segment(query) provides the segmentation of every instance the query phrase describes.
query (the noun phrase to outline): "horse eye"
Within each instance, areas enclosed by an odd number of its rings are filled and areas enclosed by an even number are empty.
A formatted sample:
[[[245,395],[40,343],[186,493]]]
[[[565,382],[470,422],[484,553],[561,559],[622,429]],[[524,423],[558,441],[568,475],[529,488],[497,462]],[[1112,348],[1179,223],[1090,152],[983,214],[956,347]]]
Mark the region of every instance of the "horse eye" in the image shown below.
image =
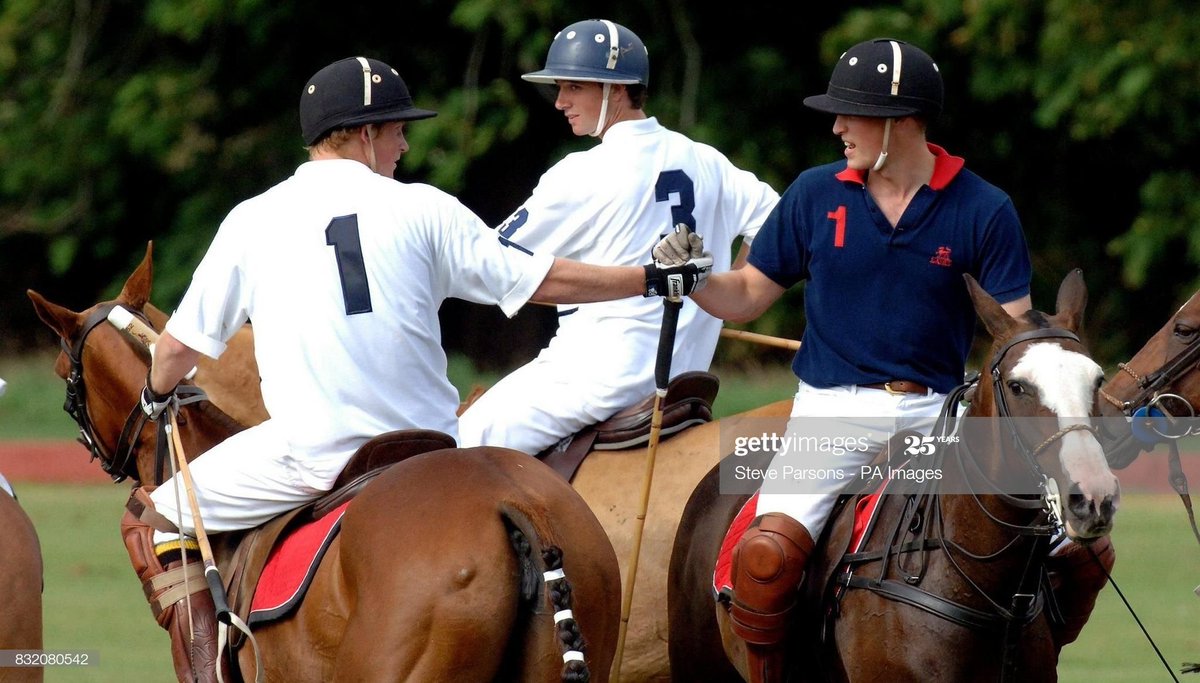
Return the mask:
[[[1008,386],[1011,393],[1015,396],[1023,396],[1026,392],[1025,386],[1020,382],[1015,380],[1011,380],[1013,381],[1009,381]]]
[[[1174,336],[1185,341],[1192,339],[1197,333],[1197,328],[1189,324],[1180,322],[1175,325],[1173,329]]]

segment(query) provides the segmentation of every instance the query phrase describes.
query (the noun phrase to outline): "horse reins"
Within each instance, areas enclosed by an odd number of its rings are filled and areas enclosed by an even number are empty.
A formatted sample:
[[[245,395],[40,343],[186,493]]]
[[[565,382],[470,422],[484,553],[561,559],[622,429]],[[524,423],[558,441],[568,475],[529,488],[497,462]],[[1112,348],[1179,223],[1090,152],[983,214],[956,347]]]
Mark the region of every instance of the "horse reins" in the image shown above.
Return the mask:
[[[1042,479],[1043,494],[1036,498],[1018,497],[1004,492],[994,485],[992,493],[1009,505],[1023,509],[1047,512],[1047,523],[1015,524],[999,518],[983,505],[978,491],[972,490],[970,494],[983,513],[995,523],[1013,531],[1015,536],[1000,549],[989,555],[978,555],[946,538],[943,516],[933,480],[924,485],[925,491],[912,494],[884,551],[846,554],[842,560],[853,565],[877,560],[882,562],[881,572],[885,572],[891,555],[919,551],[924,558],[929,550],[940,548],[956,571],[994,610],[988,612],[964,605],[918,588],[928,563],[923,559],[916,573],[909,573],[897,562],[904,581],[862,577],[847,572],[838,577],[838,582],[847,587],[864,588],[972,629],[999,631],[1004,633],[1002,681],[1011,673],[1016,640],[1013,635],[1039,615],[1045,604],[1044,591],[1040,590],[1042,575],[1038,558],[1047,552],[1051,538],[1061,527],[1057,496],[1048,484],[1051,480],[1037,462],[1037,458],[1049,447],[1074,431],[1096,432],[1092,425],[1079,423],[1058,430],[1032,448],[1025,443],[1011,421],[1013,417],[1007,404],[1000,367],[1008,352],[1018,344],[1040,339],[1064,339],[1079,342],[1078,335],[1063,328],[1042,328],[1015,335],[996,352],[989,366],[998,415],[1005,420],[1017,449],[1033,473]],[[987,594],[954,558],[952,549],[976,560],[994,559],[1009,550],[1021,537],[1033,537],[1033,544],[1009,606],[1004,606]],[[933,431],[946,434],[957,406],[977,380],[977,375],[949,393]],[[942,535],[936,539],[928,538],[929,528],[936,522]],[[906,532],[921,535],[910,542],[902,543],[900,537]],[[969,461],[978,468],[976,459],[959,455],[959,462]],[[927,523],[920,523],[921,508],[927,509]],[[955,444],[969,455],[965,442]],[[942,450],[937,450],[937,456],[941,462]]]
[[[1140,391],[1135,397],[1127,401],[1121,401],[1101,390],[1100,395],[1128,416],[1135,409],[1153,403],[1158,397],[1161,389],[1172,384],[1200,362],[1200,338],[1189,343],[1183,350],[1157,370],[1143,377],[1129,367],[1128,363],[1118,363],[1119,369],[1127,373],[1135,380]]]
[[[1166,420],[1180,419],[1184,416],[1171,414],[1165,407],[1165,399],[1176,398],[1189,408],[1189,418],[1195,418],[1196,409],[1185,397],[1171,393],[1162,393],[1163,389],[1171,386],[1200,363],[1200,338],[1196,338],[1157,370],[1142,377],[1126,363],[1118,363],[1119,369],[1134,378],[1140,391],[1130,400],[1122,401],[1100,389],[1100,396],[1119,409],[1129,419],[1135,419],[1143,409],[1152,425],[1155,418],[1152,411],[1157,409]],[[1187,478],[1182,466],[1177,440],[1191,432],[1190,428],[1182,434],[1172,435],[1165,434],[1151,427],[1158,439],[1148,441],[1135,436],[1132,429],[1116,440],[1111,447],[1115,449],[1123,449],[1135,444],[1137,448],[1134,457],[1143,450],[1150,450],[1160,442],[1168,443],[1168,481],[1184,506],[1194,536],[1200,544],[1200,534],[1189,492]]]
[[[139,445],[139,437],[149,419],[136,402],[125,422],[112,454],[106,453],[100,441],[95,435],[95,428],[88,410],[83,368],[83,351],[88,336],[99,325],[105,322],[114,308],[121,304],[114,302],[107,302],[97,306],[83,321],[79,333],[69,345],[65,338],[61,339],[61,346],[71,365],[68,377],[64,410],[77,424],[80,434],[78,441],[88,449],[92,460],[99,459],[102,469],[118,483],[131,476],[136,477],[136,452]],[[193,385],[180,385],[176,391],[181,406],[208,398],[200,388]],[[165,439],[159,437],[156,455],[156,484],[163,481],[163,468],[168,456]],[[149,325],[148,321],[140,311],[133,313]],[[165,422],[158,426],[161,432]]]

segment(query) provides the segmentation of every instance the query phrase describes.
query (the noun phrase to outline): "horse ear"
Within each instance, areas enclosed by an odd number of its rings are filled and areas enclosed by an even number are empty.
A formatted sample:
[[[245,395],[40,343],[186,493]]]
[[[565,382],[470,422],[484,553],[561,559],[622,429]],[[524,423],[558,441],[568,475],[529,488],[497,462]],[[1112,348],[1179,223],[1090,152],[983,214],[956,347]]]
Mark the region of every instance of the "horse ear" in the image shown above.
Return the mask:
[[[964,278],[971,298],[975,306],[976,312],[993,339],[997,340],[1007,338],[1016,321],[991,295],[986,292],[970,274],[964,273]]]
[[[153,272],[152,261],[153,242],[150,241],[143,259],[126,281],[118,299],[132,308],[140,312],[149,300],[149,294],[151,289]]]
[[[51,302],[35,291],[31,289],[26,292],[31,301],[39,318],[64,339],[72,339],[78,332],[80,328],[79,314],[64,307]]]
[[[1081,270],[1077,268],[1068,273],[1061,284],[1057,295],[1056,306],[1056,316],[1064,327],[1074,332],[1078,332],[1082,325],[1084,310],[1086,306],[1088,294]]]

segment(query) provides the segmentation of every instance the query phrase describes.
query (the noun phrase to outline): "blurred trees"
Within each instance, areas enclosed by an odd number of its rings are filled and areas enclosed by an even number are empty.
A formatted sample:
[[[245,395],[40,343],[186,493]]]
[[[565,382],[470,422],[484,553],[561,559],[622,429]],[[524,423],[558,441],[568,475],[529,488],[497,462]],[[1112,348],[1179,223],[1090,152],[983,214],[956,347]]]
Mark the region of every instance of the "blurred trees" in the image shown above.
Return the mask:
[[[857,41],[879,35],[911,40],[934,55],[947,82],[947,111],[929,134],[1015,198],[1035,256],[1035,305],[1048,308],[1066,270],[1082,266],[1092,294],[1088,320],[1097,357],[1108,365],[1131,354],[1200,283],[1200,183],[1195,165],[1200,107],[1200,17],[1183,1],[1053,0],[920,0],[804,5],[785,11],[780,3],[756,0],[730,5],[643,1],[481,0],[339,3],[244,0],[4,0],[0,5],[0,330],[0,352],[47,342],[23,293],[29,287],[76,308],[114,294],[150,239],[156,240],[155,303],[172,308],[222,217],[233,205],[281,180],[303,160],[296,107],[303,81],[324,64],[351,54],[369,54],[394,65],[408,82],[419,105],[439,110],[439,117],[410,126],[411,149],[397,173],[401,180],[429,182],[455,194],[493,225],[528,195],[541,172],[568,151],[595,143],[573,138],[544,89],[519,80],[520,73],[539,68],[554,32],[574,20],[602,15],[628,25],[646,41],[653,65],[649,111],[667,125],[713,145],[782,191],[800,170],[838,155],[828,117],[802,108],[802,96],[822,91],[839,52]],[[554,325],[547,311],[525,310],[513,322],[484,307],[454,303],[445,308],[446,344],[495,367],[529,358]],[[800,292],[794,291],[753,326],[764,333],[798,336],[803,328]],[[730,361],[760,353],[761,349],[728,343],[720,352]]]

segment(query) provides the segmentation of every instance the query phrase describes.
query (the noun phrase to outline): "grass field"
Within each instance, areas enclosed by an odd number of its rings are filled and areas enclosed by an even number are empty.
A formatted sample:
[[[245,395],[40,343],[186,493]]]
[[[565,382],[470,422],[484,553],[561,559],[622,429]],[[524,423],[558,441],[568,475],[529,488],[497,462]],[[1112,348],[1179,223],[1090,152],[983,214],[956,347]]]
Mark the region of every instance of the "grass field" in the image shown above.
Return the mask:
[[[129,485],[18,484],[18,492],[40,535],[46,565],[44,598],[45,650],[94,653],[99,661],[85,669],[48,668],[46,682],[172,681],[167,635],[155,624],[130,567],[116,528]],[[1133,494],[1125,496],[1114,535],[1118,558],[1113,577],[1176,672],[1183,662],[1200,661],[1200,599],[1192,591],[1200,581],[1200,547],[1192,538],[1179,498],[1163,495]],[[1074,683],[1118,683],[1172,680],[1112,587],[1106,588],[1080,641],[1065,650],[1059,668],[1060,680]],[[28,359],[0,359],[0,375],[9,381],[9,395],[0,400],[0,439],[47,439],[74,438],[75,427],[62,411],[63,383],[52,374],[53,355]],[[754,373],[722,373],[723,385],[716,409],[721,416],[790,396],[794,385],[785,366]],[[451,368],[456,385],[467,390],[473,382],[489,383],[495,378],[474,376],[460,360]]]
[[[45,558],[45,649],[98,654],[98,663],[85,669],[48,668],[46,682],[65,681],[111,682],[172,680],[167,636],[154,622],[129,565],[116,528],[128,489],[125,484],[76,486],[51,484],[28,484],[19,488],[19,496],[39,531]],[[1114,540],[1119,554],[1113,577],[1172,666],[1177,670],[1182,662],[1200,660],[1200,599],[1191,591],[1200,580],[1200,547],[1192,540],[1178,499],[1157,495],[1130,495],[1124,502]],[[1059,669],[1061,680],[1070,683],[1121,683],[1172,680],[1111,586],[1103,591],[1091,621],[1078,642],[1065,650]]]

